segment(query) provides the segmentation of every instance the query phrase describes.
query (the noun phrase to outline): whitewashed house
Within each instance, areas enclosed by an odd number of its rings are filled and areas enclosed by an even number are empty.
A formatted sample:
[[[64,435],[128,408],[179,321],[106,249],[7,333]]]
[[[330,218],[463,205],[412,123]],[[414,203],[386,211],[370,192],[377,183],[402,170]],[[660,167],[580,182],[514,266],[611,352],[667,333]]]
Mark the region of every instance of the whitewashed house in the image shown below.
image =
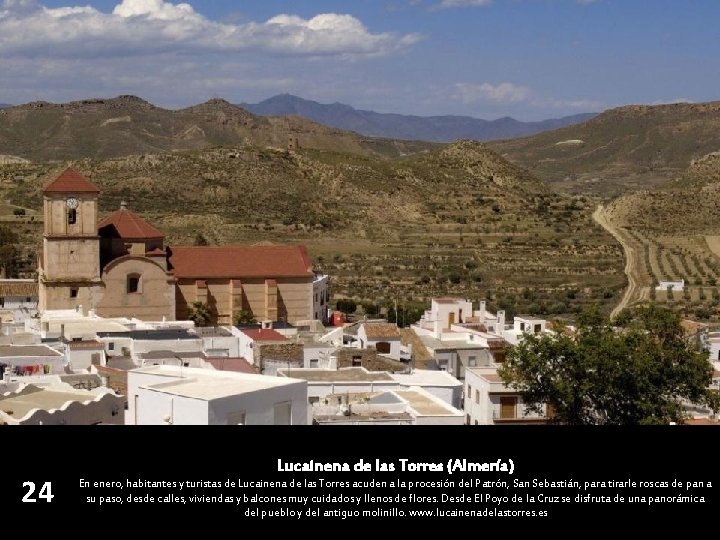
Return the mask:
[[[152,425],[306,425],[308,420],[307,382],[289,378],[163,365],[140,368],[128,372],[128,409],[125,424]]]
[[[683,292],[685,287],[684,278],[677,281],[660,281],[655,290],[660,291],[666,291],[669,289],[675,292]]]
[[[547,422],[546,410],[540,415],[526,411],[519,392],[505,385],[497,373],[497,368],[470,368],[466,370],[464,400],[464,409],[466,416],[466,423],[472,425],[526,424]]]
[[[258,364],[259,360],[256,354],[257,349],[262,345],[267,344],[279,345],[291,343],[289,339],[271,327],[263,325],[263,327],[250,329],[244,328],[238,333],[239,339],[239,356],[247,360],[254,365]]]
[[[37,280],[29,279],[0,279],[0,319],[4,322],[22,322],[37,316],[38,302],[38,285]]]
[[[325,401],[314,404],[310,409],[313,423],[320,425],[462,425],[464,421],[463,411],[452,406],[420,387],[410,387],[403,389],[385,390],[373,393],[350,394],[346,393],[327,396]]]
[[[329,320],[329,301],[330,297],[329,288],[329,275],[316,274],[313,280],[313,312],[314,320],[320,321],[324,324],[327,324]]]
[[[344,393],[370,393],[396,389],[405,389],[411,387],[419,387],[451,406],[462,409],[462,382],[444,372],[431,370],[415,370],[410,374],[398,374],[381,371],[369,371],[361,366],[336,369],[322,369],[318,368],[304,369],[279,369],[277,375],[308,381],[308,399],[311,404],[324,400],[328,395]]]
[[[399,361],[401,358],[401,337],[400,332],[396,324],[384,323],[364,323],[359,326],[357,333],[359,344],[359,348],[363,349],[374,348],[378,353]]]

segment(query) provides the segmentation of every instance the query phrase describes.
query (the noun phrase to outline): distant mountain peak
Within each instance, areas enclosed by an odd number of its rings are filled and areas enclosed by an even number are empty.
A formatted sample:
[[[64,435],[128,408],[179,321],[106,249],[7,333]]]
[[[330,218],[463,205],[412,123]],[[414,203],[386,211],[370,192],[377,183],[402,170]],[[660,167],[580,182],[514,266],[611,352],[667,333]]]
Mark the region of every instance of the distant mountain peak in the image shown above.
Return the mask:
[[[366,110],[356,109],[349,105],[338,102],[324,104],[286,93],[274,96],[256,104],[243,103],[239,105],[254,114],[265,116],[286,116],[299,115],[318,123],[338,129],[354,131],[367,136],[411,140],[420,140],[432,142],[450,142],[460,139],[472,139],[485,141],[525,136],[582,122],[591,118],[595,114],[588,114],[537,122],[521,122],[509,117],[505,117],[492,121],[463,116],[453,116],[449,115],[426,117],[396,114],[387,114]]]

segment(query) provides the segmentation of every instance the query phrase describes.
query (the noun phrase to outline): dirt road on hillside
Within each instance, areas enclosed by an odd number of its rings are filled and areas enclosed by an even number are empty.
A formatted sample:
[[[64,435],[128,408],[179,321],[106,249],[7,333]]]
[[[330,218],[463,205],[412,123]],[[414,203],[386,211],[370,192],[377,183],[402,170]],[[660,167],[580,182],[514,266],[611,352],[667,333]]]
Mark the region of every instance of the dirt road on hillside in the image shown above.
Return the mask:
[[[625,271],[628,281],[628,285],[621,300],[611,313],[611,317],[614,317],[624,309],[629,306],[637,302],[649,299],[649,289],[640,285],[641,278],[639,274],[642,262],[642,255],[636,247],[628,243],[617,227],[616,228],[603,205],[599,205],[593,214],[593,219],[617,239],[616,240],[622,245],[625,255]]]

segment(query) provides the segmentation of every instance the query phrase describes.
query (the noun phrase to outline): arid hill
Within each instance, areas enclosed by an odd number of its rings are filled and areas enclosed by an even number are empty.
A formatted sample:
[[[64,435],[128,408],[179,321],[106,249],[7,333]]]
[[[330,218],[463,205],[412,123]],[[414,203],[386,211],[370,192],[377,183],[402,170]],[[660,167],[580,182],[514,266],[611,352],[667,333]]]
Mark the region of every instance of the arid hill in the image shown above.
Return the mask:
[[[651,106],[626,106],[607,111],[586,122],[525,138],[489,143],[492,148],[512,161],[528,168],[542,178],[572,192],[612,195],[635,189],[649,188],[660,185],[682,173],[693,161],[720,148],[720,102],[692,104],[685,103]]]
[[[0,110],[0,154],[20,157],[37,161],[81,159],[87,157],[101,159],[140,154],[195,150],[221,145],[237,145],[246,144],[287,148],[290,137],[296,137],[300,145],[306,148],[339,151],[371,156],[399,156],[432,148],[433,144],[368,138],[354,133],[326,127],[298,117],[288,118],[269,118],[259,117],[221,99],[214,99],[199,105],[180,110],[170,110],[157,107],[135,96],[122,96],[110,99],[92,99],[61,104],[36,102]]]
[[[614,201],[612,208],[618,224],[626,227],[648,231],[654,231],[658,234],[720,234],[720,221],[718,217],[720,210],[720,152],[714,152],[697,160],[682,174],[659,189],[651,191],[641,191],[628,194]]]

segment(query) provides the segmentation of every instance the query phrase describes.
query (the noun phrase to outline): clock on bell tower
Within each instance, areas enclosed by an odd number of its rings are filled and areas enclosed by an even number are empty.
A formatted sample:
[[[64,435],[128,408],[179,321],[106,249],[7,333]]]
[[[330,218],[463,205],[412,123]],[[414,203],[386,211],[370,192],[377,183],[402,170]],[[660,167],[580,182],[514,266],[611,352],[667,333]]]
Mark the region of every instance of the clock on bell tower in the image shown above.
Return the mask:
[[[67,169],[43,188],[44,219],[43,252],[40,264],[40,309],[71,309],[83,306],[84,312],[94,307],[94,289],[102,285],[100,274],[100,244],[97,230],[99,189],[87,179],[72,169]]]

